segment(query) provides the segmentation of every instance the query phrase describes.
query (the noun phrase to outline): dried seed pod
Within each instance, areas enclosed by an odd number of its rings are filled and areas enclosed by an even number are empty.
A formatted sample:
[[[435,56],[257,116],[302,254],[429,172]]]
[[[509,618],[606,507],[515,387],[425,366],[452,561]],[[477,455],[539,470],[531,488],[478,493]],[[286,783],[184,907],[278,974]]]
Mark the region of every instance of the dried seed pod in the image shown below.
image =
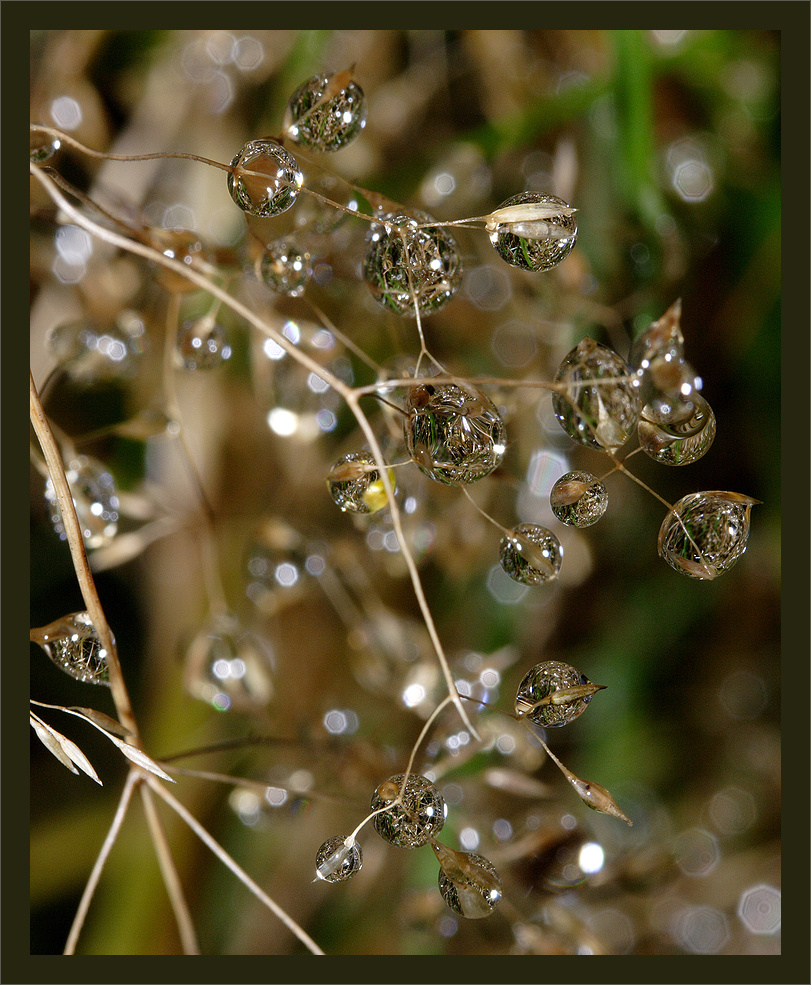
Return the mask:
[[[479,919],[489,916],[503,897],[503,886],[497,871],[491,862],[480,854],[459,852],[432,840],[431,845],[440,864],[438,883],[440,892],[450,909],[468,919]]]

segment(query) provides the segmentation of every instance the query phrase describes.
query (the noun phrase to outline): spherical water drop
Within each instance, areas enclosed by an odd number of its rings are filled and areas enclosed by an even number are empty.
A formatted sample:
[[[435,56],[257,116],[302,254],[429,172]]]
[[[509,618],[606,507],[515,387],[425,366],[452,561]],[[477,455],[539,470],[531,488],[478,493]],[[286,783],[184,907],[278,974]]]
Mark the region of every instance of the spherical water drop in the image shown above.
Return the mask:
[[[374,817],[374,828],[383,839],[398,847],[409,848],[419,848],[440,833],[445,821],[445,806],[443,797],[435,786],[425,777],[417,774],[410,774],[403,793],[403,805],[397,804]],[[371,799],[370,811],[376,811],[395,800],[402,784],[405,774],[398,774],[381,784]]]
[[[202,318],[188,320],[179,329],[176,342],[176,350],[178,361],[182,367],[190,371],[215,369],[220,366],[230,358],[232,351],[225,329],[211,317],[206,316]]]
[[[561,213],[542,219],[531,219],[512,222],[500,222],[490,233],[490,239],[497,252],[507,263],[525,270],[536,271],[546,271],[561,263],[571,252],[577,239],[577,223],[574,215]],[[569,208],[566,202],[556,196],[532,192],[525,192],[514,196],[502,203],[498,210],[515,206],[528,205]]]
[[[388,501],[383,481],[371,451],[362,451],[345,455],[333,466],[327,478],[327,487],[334,502],[344,511],[366,514],[376,512],[386,506]],[[389,479],[393,489],[395,485],[393,470],[388,470]]]
[[[594,693],[603,686],[591,684],[588,678],[573,667],[563,662],[553,660],[540,663],[531,669],[522,680],[517,691],[515,702],[516,713],[521,717],[525,716],[541,727],[558,727],[571,723],[584,712]]]
[[[318,74],[307,80],[290,98],[285,119],[287,133],[296,142],[317,151],[335,152],[353,141],[366,123],[366,102],[363,90],[350,78],[350,72],[343,72],[335,75]]]
[[[300,248],[290,240],[280,239],[268,244],[259,263],[259,274],[262,281],[273,291],[292,297],[298,297],[302,295],[309,279],[312,275],[312,266],[310,254]]]
[[[687,495],[678,501],[665,518],[659,531],[658,548],[660,556],[679,573],[696,579],[711,580],[732,567],[746,549],[749,534],[751,506],[759,501],[738,493],[719,491],[706,491]]]
[[[433,222],[429,215],[416,211],[409,214],[388,214],[380,217],[381,225],[372,225],[369,247],[363,269],[363,276],[375,299],[387,309],[401,315],[412,316],[415,310],[415,297],[421,315],[436,313],[448,303],[461,283],[462,268],[457,245],[452,235],[439,227],[417,228],[419,224]]]
[[[57,138],[47,133],[36,131],[30,131],[30,163],[42,164],[50,160],[61,146],[61,141]]]
[[[73,502],[86,547],[94,549],[110,544],[117,533],[119,502],[113,477],[100,462],[81,454],[71,461],[66,469],[66,475],[72,495]],[[51,509],[51,521],[60,539],[66,539],[65,527],[51,478],[46,481],[45,498]]]
[[[432,841],[432,846],[440,864],[438,883],[439,891],[450,909],[468,919],[479,919],[489,916],[494,910],[503,896],[503,886],[497,870],[487,858],[472,852],[458,852]]]
[[[271,217],[283,213],[293,205],[303,184],[303,176],[295,159],[278,142],[268,139],[259,139],[248,142],[232,160],[227,179],[228,190],[235,203],[245,212],[261,218]]]
[[[562,563],[563,549],[557,537],[548,529],[533,523],[521,523],[500,541],[499,556],[501,566],[506,573],[516,581],[528,585],[538,585],[552,580],[557,577]]]
[[[135,370],[145,347],[145,326],[142,318],[134,311],[123,311],[119,315],[115,324],[103,325],[89,319],[80,319],[55,325],[46,335],[46,346],[62,368],[69,374],[70,378],[86,384],[129,376]]]
[[[84,682],[109,685],[109,671],[106,652],[87,612],[76,612],[55,621],[47,626],[31,631],[31,638],[40,645],[55,664],[75,679]]]
[[[552,401],[555,414],[563,430],[576,441],[591,448],[615,450],[625,444],[636,425],[640,410],[640,399],[628,366],[616,353],[586,337],[573,348],[561,363],[554,381],[564,387],[564,392],[554,392]]]
[[[643,408],[637,427],[640,446],[648,456],[665,465],[680,466],[690,464],[700,459],[710,448],[716,433],[716,421],[714,413],[706,400],[698,394],[693,394],[691,400],[683,405],[680,413],[659,414],[649,405]]]
[[[491,474],[500,464],[506,449],[506,434],[503,421],[497,409],[487,397],[471,386],[452,383],[426,383],[410,389],[407,401],[408,416],[405,422],[405,438],[411,457],[423,472],[436,481],[448,484],[471,483]]]
[[[567,473],[556,481],[550,493],[550,504],[553,512],[560,521],[570,526],[581,528],[595,524],[604,514],[608,505],[608,494],[604,484],[590,473],[578,470]]]
[[[363,862],[361,848],[356,842],[350,847],[345,846],[345,836],[334,836],[325,841],[320,847],[316,856],[316,874],[319,879],[332,883],[343,882],[355,875],[362,867]]]
[[[272,650],[265,640],[247,631],[233,615],[224,613],[211,618],[198,632],[186,652],[185,675],[186,687],[191,695],[212,705],[222,711],[232,708],[243,711],[257,711],[265,707],[273,695],[272,670]]]

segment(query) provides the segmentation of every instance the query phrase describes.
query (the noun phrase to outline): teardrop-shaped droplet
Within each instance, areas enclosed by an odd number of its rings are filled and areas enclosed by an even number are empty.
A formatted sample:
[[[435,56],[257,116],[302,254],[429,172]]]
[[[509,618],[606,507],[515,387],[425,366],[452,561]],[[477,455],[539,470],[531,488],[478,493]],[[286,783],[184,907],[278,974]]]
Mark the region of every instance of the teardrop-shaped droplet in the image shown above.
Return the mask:
[[[488,859],[476,853],[458,852],[434,841],[432,847],[440,865],[438,884],[440,892],[450,909],[468,919],[478,919],[490,916],[503,896],[503,886],[497,871]]]
[[[400,315],[414,316],[415,299],[421,315],[436,313],[451,300],[462,281],[462,267],[456,242],[450,232],[437,226],[417,227],[432,222],[431,216],[415,211],[408,214],[385,214],[380,217],[380,222],[373,225],[369,235],[369,246],[363,268],[363,276],[374,298],[384,307]]]
[[[538,585],[555,579],[560,571],[563,555],[563,549],[557,537],[545,527],[532,523],[522,523],[513,528],[509,535],[505,535],[500,542],[499,557],[501,566],[506,573],[516,581],[528,585]]]
[[[291,207],[296,200],[304,180],[295,158],[276,141],[268,138],[249,141],[233,159],[227,178],[228,191],[236,204],[246,213],[263,218],[279,215]]]
[[[408,414],[405,423],[405,437],[410,455],[421,471],[436,481],[448,484],[468,484],[487,476],[499,466],[506,449],[506,430],[498,410],[486,396],[470,385],[427,382],[411,389],[406,402]]]
[[[751,506],[759,501],[742,494],[720,491],[706,491],[689,494],[678,501],[665,518],[659,531],[658,544],[659,553],[671,567],[683,575],[702,580],[711,580],[732,567],[746,549],[749,535]]]
[[[352,71],[348,70],[334,75],[318,74],[307,80],[290,98],[285,117],[285,132],[293,141],[317,151],[334,152],[347,145],[356,138],[366,123],[366,102],[364,94],[359,85],[352,80]]]
[[[320,847],[316,856],[316,874],[318,879],[333,883],[343,882],[355,875],[362,867],[363,862],[361,849],[357,842],[348,847],[344,836],[334,836],[325,841]]]
[[[109,685],[109,672],[106,652],[87,612],[76,612],[59,619],[44,627],[31,630],[31,639],[39,644],[55,664],[75,679],[85,682]]]
[[[629,364],[635,375],[635,380],[643,402],[647,403],[654,393],[677,390],[681,374],[680,367],[684,359],[684,339],[680,328],[681,302],[679,298],[662,316],[639,335],[632,344],[628,359]]]
[[[716,418],[710,406],[699,394],[694,394],[680,414],[658,415],[649,405],[643,409],[637,428],[640,445],[648,456],[665,465],[680,466],[691,464],[703,457],[711,446],[716,433]]]
[[[61,145],[61,141],[57,138],[47,133],[39,131],[30,131],[30,163],[43,164],[52,158]]]
[[[334,502],[344,511],[363,514],[374,513],[385,507],[388,502],[384,484],[372,454],[369,450],[347,454],[336,462],[327,477],[327,487]],[[393,470],[388,470],[389,480],[394,490],[395,484]]]
[[[445,802],[437,787],[425,777],[418,774],[410,774],[406,783],[401,804],[395,804],[391,808],[376,815],[373,823],[378,834],[392,845],[410,849],[421,847],[439,834],[445,822]],[[391,777],[377,788],[371,800],[370,811],[376,811],[395,801],[403,781],[405,774],[399,774]]]
[[[210,619],[195,636],[187,651],[185,669],[186,686],[192,696],[204,701],[223,711],[232,708],[247,711],[255,711],[266,707],[273,694],[272,667],[273,655],[271,647],[266,640],[246,630],[232,614],[221,614]]]
[[[639,396],[629,367],[618,354],[586,337],[568,353],[560,365],[555,381],[563,390],[553,393],[552,403],[555,414],[563,430],[576,441],[591,448],[614,450],[626,443],[636,425],[641,406]]]
[[[574,214],[568,214],[569,206],[565,201],[553,195],[530,192],[523,192],[503,202],[498,209],[527,204],[562,208],[566,211],[546,217],[542,220],[498,223],[490,233],[490,240],[496,251],[507,263],[525,270],[536,271],[550,270],[561,262],[571,253],[577,239],[577,223]]]
[[[206,316],[202,318],[188,320],[181,327],[177,334],[176,351],[181,366],[189,371],[215,369],[228,360],[232,353],[227,334],[223,326],[210,317]]]
[[[605,485],[591,473],[577,470],[567,473],[555,482],[550,493],[550,504],[553,512],[558,519],[565,524],[579,528],[587,527],[597,522],[604,514],[608,505],[608,495]]]
[[[66,474],[86,548],[95,549],[110,544],[117,533],[119,503],[115,483],[111,474],[99,461],[81,454],[71,461],[66,468]],[[51,478],[46,481],[45,498],[51,509],[51,521],[60,539],[66,539],[65,527]]]
[[[522,680],[516,693],[515,710],[519,716],[528,718],[541,727],[559,727],[571,723],[584,712],[593,695],[605,686],[595,684],[568,663],[552,660],[540,663],[531,669]]]

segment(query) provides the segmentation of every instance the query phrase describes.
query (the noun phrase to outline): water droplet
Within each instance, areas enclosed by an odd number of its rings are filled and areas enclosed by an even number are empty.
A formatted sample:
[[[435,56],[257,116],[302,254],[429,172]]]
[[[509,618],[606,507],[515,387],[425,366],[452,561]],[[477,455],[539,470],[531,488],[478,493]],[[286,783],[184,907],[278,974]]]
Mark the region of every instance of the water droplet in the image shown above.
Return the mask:
[[[101,463],[87,456],[81,455],[72,460],[66,469],[66,476],[71,490],[73,501],[85,544],[91,550],[110,544],[117,533],[119,503],[113,478]],[[49,477],[45,487],[45,498],[51,509],[51,521],[60,539],[66,539],[65,527],[52,482]]]
[[[538,664],[525,675],[518,688],[515,703],[516,712],[521,718],[525,716],[541,727],[559,727],[571,723],[584,712],[594,693],[603,687],[592,682],[572,666],[560,661],[551,660]]]
[[[405,423],[405,436],[410,455],[421,470],[434,480],[448,484],[471,483],[489,475],[500,463],[506,449],[506,434],[503,421],[497,409],[487,397],[471,386],[446,383],[426,383],[410,390],[407,400],[408,416]]]
[[[268,244],[259,262],[259,274],[263,282],[273,291],[293,297],[299,297],[304,292],[307,282],[312,275],[311,255],[297,246],[291,240],[280,239]]]
[[[404,848],[419,848],[439,834],[445,822],[445,805],[441,793],[426,777],[416,774],[410,774],[403,793],[403,803],[395,805],[375,817],[373,823],[378,834],[393,845]],[[402,784],[405,774],[399,774],[390,778],[375,791],[370,804],[370,811],[375,811],[394,801]]]
[[[564,393],[555,392],[552,399],[555,415],[564,431],[576,441],[591,448],[613,450],[625,444],[636,425],[641,406],[639,396],[630,369],[619,355],[587,337],[571,350],[562,362],[554,381],[566,388]]]
[[[190,371],[215,369],[220,366],[230,358],[232,351],[225,329],[210,316],[197,319],[190,319],[183,324],[178,332],[176,343],[177,356],[182,367]]]
[[[376,512],[387,506],[387,496],[380,472],[370,451],[361,451],[347,454],[337,461],[327,477],[327,487],[334,502],[344,511],[366,514]],[[393,470],[389,469],[388,474],[393,489],[395,485]]]
[[[665,465],[680,466],[690,464],[700,459],[712,445],[716,432],[716,418],[708,402],[698,394],[694,394],[690,401],[684,402],[679,412],[665,415],[657,414],[652,406],[648,405],[643,409],[637,428],[640,445],[648,456]]]
[[[88,319],[81,319],[56,325],[46,335],[46,346],[60,365],[67,371],[72,379],[88,383],[125,376],[131,374],[144,350],[145,327],[142,318],[134,312],[124,311],[119,316],[116,324],[102,325]]]
[[[344,882],[361,870],[363,862],[361,848],[357,843],[353,843],[351,847],[347,847],[344,836],[334,836],[325,841],[320,847],[316,856],[316,870],[317,878],[332,883]]]
[[[212,705],[218,710],[233,708],[246,711],[255,711],[267,705],[273,694],[271,648],[265,640],[247,631],[232,614],[221,614],[212,618],[200,629],[187,650],[185,669],[186,686],[191,695]]]
[[[435,313],[445,306],[460,286],[462,274],[462,268],[455,239],[449,232],[438,227],[417,228],[418,224],[431,222],[432,218],[425,213],[414,211],[408,214],[388,214],[381,216],[380,223],[372,226],[369,238],[369,247],[363,269],[363,276],[375,299],[384,307],[398,314],[409,316],[414,314],[416,298],[420,313],[424,315]]]
[[[490,240],[499,255],[509,264],[529,271],[546,271],[561,263],[571,252],[577,239],[577,224],[574,215],[558,214],[539,219],[529,218],[521,221],[498,224],[490,233]],[[536,205],[569,208],[566,202],[556,196],[532,192],[525,192],[514,196],[502,203],[499,209],[522,205]]]
[[[334,75],[318,74],[307,80],[290,98],[285,119],[285,130],[294,141],[317,151],[334,152],[347,145],[356,138],[366,123],[366,101],[362,89],[352,80],[350,70]]]
[[[501,567],[513,580],[528,585],[538,585],[556,578],[562,564],[563,550],[557,537],[549,530],[539,525],[531,523],[522,523],[513,528],[509,535],[503,537],[500,543],[499,556]]]
[[[50,160],[61,146],[61,140],[46,133],[30,131],[30,163],[41,164]]]
[[[592,474],[584,471],[573,471],[567,473],[555,482],[550,493],[550,504],[553,512],[560,521],[570,526],[581,528],[595,524],[604,514],[608,505],[608,495],[605,485]]]
[[[233,200],[244,212],[264,218],[281,214],[293,205],[303,184],[303,176],[295,159],[278,143],[269,139],[249,141],[233,159],[227,178],[228,190]]]
[[[432,847],[440,864],[438,883],[440,893],[451,910],[469,919],[478,919],[490,916],[503,896],[503,886],[497,871],[488,859],[476,853],[455,851],[437,842],[432,842]]]
[[[746,549],[749,534],[751,506],[759,502],[742,494],[720,491],[707,491],[689,494],[678,501],[665,518],[659,531],[658,552],[673,569],[689,577],[710,581],[731,568]]]
[[[59,619],[44,627],[31,631],[31,638],[40,645],[54,663],[73,678],[83,682],[109,685],[109,673],[106,652],[87,612],[76,612]]]

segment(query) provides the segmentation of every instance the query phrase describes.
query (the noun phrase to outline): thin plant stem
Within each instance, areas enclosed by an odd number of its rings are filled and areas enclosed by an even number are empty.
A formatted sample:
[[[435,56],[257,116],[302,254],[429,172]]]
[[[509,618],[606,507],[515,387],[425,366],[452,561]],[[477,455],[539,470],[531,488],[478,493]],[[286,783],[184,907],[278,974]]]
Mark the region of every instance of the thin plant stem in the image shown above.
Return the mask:
[[[200,950],[196,932],[160,818],[155,807],[152,791],[148,786],[141,785],[141,795],[151,836],[163,878],[176,920],[184,954],[199,954]]]
[[[111,630],[105,616],[88,561],[81,530],[59,449],[39,398],[32,374],[30,372],[30,411],[31,421],[45,458],[61,513],[67,540],[76,575],[89,617],[106,652],[111,692],[121,724],[129,730],[132,742],[140,747],[139,733]]]
[[[77,941],[85,921],[87,913],[105,864],[117,837],[124,819],[136,784],[143,779],[143,774],[135,769],[131,769],[128,775],[111,825],[84,889],[78,908],[72,923],[63,953],[68,956],[74,954]]]
[[[147,777],[150,786],[185,822],[191,829],[235,876],[314,954],[324,955],[323,951],[307,933],[268,895],[254,881],[222,847],[184,806],[157,781],[153,782],[151,777]]]

